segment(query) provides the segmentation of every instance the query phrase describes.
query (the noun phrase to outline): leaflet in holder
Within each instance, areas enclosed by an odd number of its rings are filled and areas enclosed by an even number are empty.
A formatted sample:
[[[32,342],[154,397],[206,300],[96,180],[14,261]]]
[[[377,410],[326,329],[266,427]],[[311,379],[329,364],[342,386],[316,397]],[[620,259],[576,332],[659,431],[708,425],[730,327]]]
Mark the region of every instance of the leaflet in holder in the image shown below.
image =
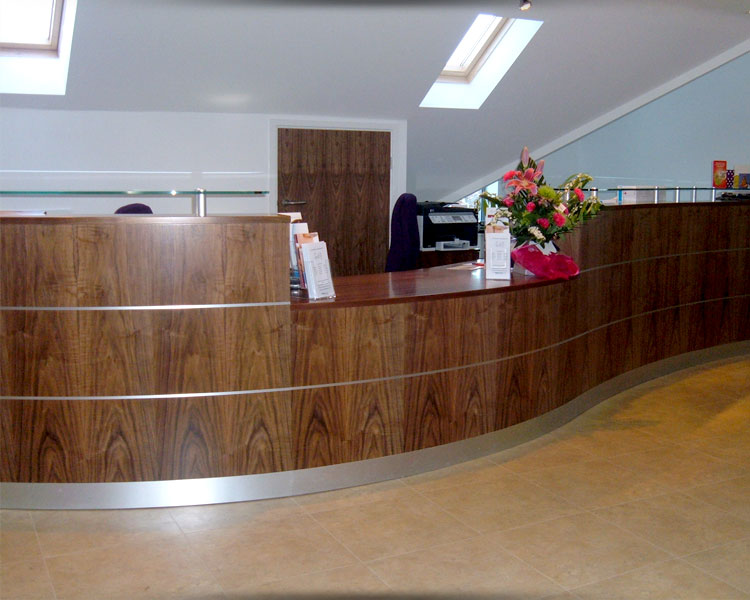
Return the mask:
[[[311,299],[334,298],[335,294],[327,251],[327,247],[325,242],[310,242],[301,244],[300,248],[306,283],[308,291],[308,297]]]
[[[507,224],[501,221],[486,225],[485,233],[485,279],[511,279],[511,264],[510,231]]]

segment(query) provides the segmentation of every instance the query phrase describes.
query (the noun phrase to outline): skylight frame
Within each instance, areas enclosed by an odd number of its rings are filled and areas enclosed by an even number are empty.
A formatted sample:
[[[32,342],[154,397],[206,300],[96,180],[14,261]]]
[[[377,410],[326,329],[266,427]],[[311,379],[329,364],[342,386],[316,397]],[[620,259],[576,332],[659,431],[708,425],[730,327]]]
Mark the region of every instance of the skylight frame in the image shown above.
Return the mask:
[[[52,4],[49,19],[49,32],[48,41],[43,43],[39,42],[18,42],[4,41],[0,38],[0,52],[5,54],[10,53],[36,53],[51,54],[57,56],[59,53],[59,45],[63,14],[65,0],[52,0]]]
[[[487,59],[512,24],[515,19],[484,13],[480,13],[465,34],[438,77],[438,81],[470,83],[485,63]],[[450,67],[451,61],[461,46],[472,33],[473,29],[482,17],[488,17],[493,20],[490,26],[474,45],[472,50],[461,63],[467,63],[463,68],[455,69]]]

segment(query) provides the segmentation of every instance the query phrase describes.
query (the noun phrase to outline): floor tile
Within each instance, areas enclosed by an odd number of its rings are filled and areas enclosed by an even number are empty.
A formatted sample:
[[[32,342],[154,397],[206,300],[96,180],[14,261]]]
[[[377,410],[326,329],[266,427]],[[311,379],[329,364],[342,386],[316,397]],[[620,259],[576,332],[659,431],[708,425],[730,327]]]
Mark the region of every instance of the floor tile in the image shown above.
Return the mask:
[[[522,473],[538,469],[572,464],[593,458],[590,452],[583,450],[553,434],[548,434],[538,439],[492,455],[488,457],[511,472]]]
[[[605,425],[598,424],[596,428],[586,431],[582,431],[576,427],[564,428],[556,433],[559,437],[567,442],[572,447],[594,456],[603,458],[631,452],[664,448],[673,444],[657,437],[636,429],[609,427]]]
[[[0,600],[55,600],[54,592],[43,559],[27,561],[15,561],[0,565]]]
[[[684,441],[681,445],[704,453],[719,459],[734,463],[739,466],[745,467],[750,464],[750,427],[747,431],[741,432],[736,432],[708,437],[694,438]]]
[[[564,592],[562,588],[524,562],[513,556],[504,549],[496,537],[490,535],[473,538],[367,563],[397,594],[446,594],[461,592],[469,599],[475,594],[480,598],[541,598]]]
[[[480,532],[486,532],[515,527],[574,513],[580,510],[565,500],[511,473],[503,473],[491,481],[442,489],[423,493],[429,498],[441,506],[450,514],[463,523]]]
[[[685,555],[709,548],[725,542],[750,536],[750,522],[738,518],[712,505],[678,492],[593,511],[599,516],[649,541],[655,545],[675,555]]]
[[[638,598],[653,600],[748,600],[747,595],[725,583],[679,560],[673,560],[654,565],[648,566],[611,579],[573,590],[576,596],[582,600],[632,600]]]
[[[252,593],[253,600],[258,600],[266,597],[278,599],[283,598],[298,598],[307,600],[312,596],[319,596],[329,598],[349,598],[360,595],[366,600],[374,595],[389,595],[391,589],[370,569],[366,566],[361,564],[355,564],[350,566],[293,577],[264,584],[257,587]]]
[[[273,520],[295,515],[301,515],[303,511],[292,498],[277,499],[201,506],[176,507],[168,509],[171,516],[184,532],[240,526],[249,522],[257,520]]]
[[[620,418],[637,421],[645,432],[679,442],[687,439],[713,436],[723,434],[738,433],[747,431],[750,417],[750,403],[746,400],[728,400],[695,405],[687,404],[678,408],[663,404],[646,404],[640,414],[625,414]]]
[[[684,491],[689,495],[719,507],[734,515],[750,522],[750,476],[744,476],[739,478],[693,488]]]
[[[415,492],[404,484],[403,480],[393,480],[355,487],[347,488],[326,492],[297,496],[293,500],[303,508],[305,512],[313,514],[330,510],[343,508],[380,501],[401,498],[414,498]]]
[[[130,541],[146,541],[159,542],[170,537],[181,536],[181,531],[166,509],[147,509],[145,510],[114,510],[34,511],[32,516],[43,555],[47,557],[93,548],[117,545]]]
[[[43,558],[31,515],[29,511],[0,510],[0,565],[10,561],[29,560],[37,560]]]
[[[722,580],[750,595],[750,538],[745,538],[706,550],[702,552],[684,557],[685,561]]]
[[[362,561],[367,561],[408,552],[444,543],[453,542],[476,535],[476,531],[459,522],[434,503],[424,498],[413,500],[397,500],[374,503],[315,514],[315,518]]]
[[[132,541],[116,546],[111,546],[62,555],[46,559],[57,600],[78,600],[99,599],[118,600],[198,598],[216,600],[225,598],[222,590],[198,556],[187,548],[183,540],[155,543],[143,541]]]
[[[401,480],[408,486],[419,491],[429,491],[459,485],[470,484],[493,480],[500,473],[507,473],[506,469],[487,458],[482,458],[407,477]]]
[[[617,504],[664,493],[669,489],[662,482],[645,474],[623,468],[605,460],[596,459],[576,464],[538,470],[524,473],[523,477],[557,495],[562,497],[578,508],[594,508]]]
[[[644,476],[656,479],[673,490],[680,490],[701,485],[718,482],[747,474],[750,467],[742,466],[716,458],[705,453],[686,447],[672,448],[636,452],[610,457],[611,462]]]
[[[669,555],[641,538],[627,532],[590,513],[581,513],[541,523],[491,534],[497,537],[503,547],[566,589],[570,589],[612,577],[646,565],[667,559]]]
[[[217,580],[225,591],[237,594],[252,591],[262,584],[291,577],[356,564],[356,558],[308,514],[267,521],[254,521],[241,526],[197,531],[186,534],[189,544],[215,574]]]

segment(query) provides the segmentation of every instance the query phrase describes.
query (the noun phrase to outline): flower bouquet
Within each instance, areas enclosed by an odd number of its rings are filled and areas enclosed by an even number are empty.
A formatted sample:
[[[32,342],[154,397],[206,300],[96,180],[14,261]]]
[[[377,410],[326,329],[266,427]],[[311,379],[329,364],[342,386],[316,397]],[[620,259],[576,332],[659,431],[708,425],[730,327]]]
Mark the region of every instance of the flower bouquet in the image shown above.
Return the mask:
[[[570,258],[562,255],[552,256],[542,251],[542,247],[574,229],[576,225],[595,216],[603,207],[596,197],[586,198],[583,189],[592,179],[589,175],[582,173],[569,176],[558,190],[547,185],[543,175],[544,159],[536,163],[529,155],[528,148],[524,147],[518,167],[504,174],[506,195],[501,197],[485,192],[479,196],[488,204],[497,208],[488,226],[505,220],[509,223],[511,235],[515,238],[516,249],[512,253],[513,259],[536,275],[548,278],[567,278],[578,273],[578,268]]]

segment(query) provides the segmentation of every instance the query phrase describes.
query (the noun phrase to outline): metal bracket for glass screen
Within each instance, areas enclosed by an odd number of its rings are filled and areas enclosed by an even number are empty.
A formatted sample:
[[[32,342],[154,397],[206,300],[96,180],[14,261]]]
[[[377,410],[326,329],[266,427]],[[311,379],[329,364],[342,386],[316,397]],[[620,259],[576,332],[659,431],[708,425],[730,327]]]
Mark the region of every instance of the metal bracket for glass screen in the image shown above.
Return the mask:
[[[206,194],[205,189],[197,188],[195,191],[193,212],[195,216],[204,217],[206,216]]]

